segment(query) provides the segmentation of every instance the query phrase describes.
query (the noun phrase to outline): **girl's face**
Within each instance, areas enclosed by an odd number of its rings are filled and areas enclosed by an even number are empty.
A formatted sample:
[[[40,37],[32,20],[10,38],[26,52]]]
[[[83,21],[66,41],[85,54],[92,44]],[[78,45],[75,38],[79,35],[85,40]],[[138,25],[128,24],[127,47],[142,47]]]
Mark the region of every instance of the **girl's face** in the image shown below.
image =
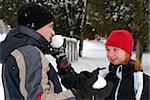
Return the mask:
[[[107,46],[106,49],[107,53],[107,57],[110,62],[115,65],[122,64],[124,64],[126,60],[126,52],[123,50],[119,48],[111,46]]]

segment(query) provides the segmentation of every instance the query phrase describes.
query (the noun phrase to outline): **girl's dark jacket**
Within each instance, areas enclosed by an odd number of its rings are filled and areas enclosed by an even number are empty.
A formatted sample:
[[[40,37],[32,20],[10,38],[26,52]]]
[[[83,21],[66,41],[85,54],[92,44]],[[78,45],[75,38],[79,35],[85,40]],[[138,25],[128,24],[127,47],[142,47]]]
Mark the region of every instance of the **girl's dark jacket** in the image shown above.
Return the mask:
[[[150,88],[149,85],[150,77],[146,75],[141,71],[135,71],[135,69],[134,65],[130,62],[128,64],[120,65],[114,66],[116,65],[110,64],[109,69],[110,72],[107,74],[105,78],[107,82],[112,82],[113,84],[113,89],[111,95],[106,99],[111,100],[148,100],[150,99],[149,96],[149,92]]]
[[[68,95],[67,92],[65,93],[61,96],[62,90],[57,74],[53,67],[49,62],[44,55],[45,54],[49,53],[49,49],[50,45],[42,36],[31,29],[28,28],[24,26],[17,26],[17,27],[11,30],[8,34],[5,40],[0,43],[0,61],[3,65],[2,72],[2,79],[4,87],[5,97],[6,100],[23,100],[25,99],[36,100],[42,95],[40,94],[50,90],[51,90],[51,96],[48,97],[52,99],[57,99],[57,96],[64,98],[65,99],[72,97],[69,93],[73,95],[71,91],[68,90]],[[16,50],[17,52],[18,58],[14,58],[16,57],[11,54]],[[25,66],[23,66],[23,62],[25,63]],[[19,64],[20,62],[22,65],[18,66]],[[19,60],[22,59],[23,57],[23,60]],[[46,95],[49,93],[47,92],[48,93],[44,95]],[[45,80],[46,83],[44,83]],[[48,81],[49,84],[47,84]],[[59,93],[58,95],[56,94]]]

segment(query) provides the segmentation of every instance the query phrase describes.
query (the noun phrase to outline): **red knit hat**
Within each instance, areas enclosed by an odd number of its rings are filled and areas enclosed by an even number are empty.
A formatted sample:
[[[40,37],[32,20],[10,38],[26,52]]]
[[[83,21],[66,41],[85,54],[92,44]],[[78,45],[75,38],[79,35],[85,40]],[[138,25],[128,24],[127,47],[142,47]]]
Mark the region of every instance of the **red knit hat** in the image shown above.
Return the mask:
[[[108,46],[112,46],[120,48],[130,54],[130,56],[132,56],[132,52],[134,43],[133,37],[132,37],[131,33],[126,30],[115,30],[113,31],[112,31],[107,40],[105,46],[107,47]]]

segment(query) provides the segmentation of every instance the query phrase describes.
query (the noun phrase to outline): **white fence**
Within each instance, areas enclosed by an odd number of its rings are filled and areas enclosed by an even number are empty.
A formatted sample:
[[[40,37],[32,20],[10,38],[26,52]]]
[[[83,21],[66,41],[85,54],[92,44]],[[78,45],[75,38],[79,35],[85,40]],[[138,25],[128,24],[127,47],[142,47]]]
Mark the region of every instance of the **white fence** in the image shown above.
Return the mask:
[[[77,61],[78,61],[78,55],[77,50],[78,52],[77,47],[77,39],[74,38],[64,37],[66,41],[66,52],[68,59],[70,62]]]

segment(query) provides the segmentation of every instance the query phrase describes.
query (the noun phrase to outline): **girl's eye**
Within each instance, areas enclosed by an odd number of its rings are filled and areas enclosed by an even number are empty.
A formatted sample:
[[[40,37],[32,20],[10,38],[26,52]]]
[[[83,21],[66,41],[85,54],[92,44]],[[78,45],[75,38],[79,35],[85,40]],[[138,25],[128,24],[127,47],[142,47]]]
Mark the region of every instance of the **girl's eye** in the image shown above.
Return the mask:
[[[118,52],[118,48],[114,48],[115,53],[117,50]]]
[[[106,48],[106,51],[110,51],[110,49],[108,48]]]

